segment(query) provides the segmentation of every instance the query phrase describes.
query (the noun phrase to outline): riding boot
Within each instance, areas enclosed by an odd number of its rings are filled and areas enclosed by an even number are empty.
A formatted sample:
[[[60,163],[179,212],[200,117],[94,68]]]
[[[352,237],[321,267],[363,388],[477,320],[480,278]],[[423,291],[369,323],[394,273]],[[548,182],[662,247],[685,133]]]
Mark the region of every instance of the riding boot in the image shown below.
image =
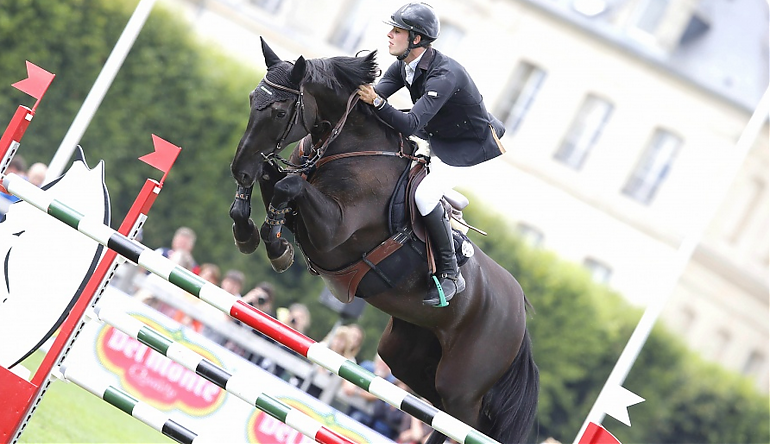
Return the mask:
[[[430,240],[436,254],[436,269],[435,278],[431,282],[427,293],[423,300],[425,305],[441,306],[441,299],[436,282],[436,278],[446,301],[451,300],[455,294],[462,292],[465,288],[465,282],[459,270],[454,250],[454,243],[449,219],[444,210],[443,206],[439,203],[428,215],[423,216],[423,220],[427,229]]]

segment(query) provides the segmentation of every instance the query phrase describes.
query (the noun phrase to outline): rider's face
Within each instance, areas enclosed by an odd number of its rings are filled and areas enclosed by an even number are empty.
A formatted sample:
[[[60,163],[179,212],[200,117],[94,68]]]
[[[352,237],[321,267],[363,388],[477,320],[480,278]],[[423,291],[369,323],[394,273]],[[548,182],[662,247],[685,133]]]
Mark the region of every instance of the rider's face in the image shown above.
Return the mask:
[[[409,31],[400,28],[394,27],[388,32],[387,36],[389,41],[389,54],[394,56],[398,56],[402,54],[407,50],[408,45],[408,41]]]

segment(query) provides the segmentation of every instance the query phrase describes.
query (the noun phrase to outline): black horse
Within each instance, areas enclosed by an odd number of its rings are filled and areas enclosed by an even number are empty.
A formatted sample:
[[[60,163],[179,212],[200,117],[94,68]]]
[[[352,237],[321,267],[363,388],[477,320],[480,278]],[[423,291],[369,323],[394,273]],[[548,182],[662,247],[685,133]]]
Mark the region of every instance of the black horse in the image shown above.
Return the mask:
[[[394,233],[388,217],[397,184],[414,159],[407,140],[377,118],[367,104],[357,103],[356,87],[374,81],[378,72],[374,51],[365,56],[283,61],[262,41],[262,50],[268,70],[264,79],[250,95],[251,109],[246,131],[239,144],[230,169],[240,188],[230,211],[236,244],[243,253],[253,253],[262,237],[274,270],[284,272],[293,262],[294,248],[281,234],[284,225],[291,230],[312,271],[318,271],[338,298],[347,303],[351,297],[339,283],[352,268],[356,275],[378,245],[402,241],[408,234]],[[381,278],[371,271],[352,292],[365,297],[368,303],[393,316],[380,340],[378,351],[396,377],[438,408],[503,443],[524,442],[535,417],[540,382],[526,326],[526,298],[516,278],[472,244],[473,254],[461,268],[468,287],[445,308],[428,307],[421,302],[430,282],[427,261],[398,260],[406,265],[389,286],[370,283]],[[258,231],[250,217],[250,195],[254,182],[258,183],[269,216]],[[287,145],[303,139],[287,161],[277,155]],[[428,442],[443,442],[444,436],[435,431]]]

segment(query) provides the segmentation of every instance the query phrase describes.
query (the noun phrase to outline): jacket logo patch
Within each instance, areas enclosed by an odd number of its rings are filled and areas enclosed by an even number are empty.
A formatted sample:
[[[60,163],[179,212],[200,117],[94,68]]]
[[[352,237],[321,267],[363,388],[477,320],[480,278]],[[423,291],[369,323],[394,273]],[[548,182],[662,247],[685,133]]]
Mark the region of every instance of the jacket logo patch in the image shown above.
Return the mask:
[[[429,91],[428,90],[427,95],[433,97],[437,97],[438,95],[439,94],[435,91]]]

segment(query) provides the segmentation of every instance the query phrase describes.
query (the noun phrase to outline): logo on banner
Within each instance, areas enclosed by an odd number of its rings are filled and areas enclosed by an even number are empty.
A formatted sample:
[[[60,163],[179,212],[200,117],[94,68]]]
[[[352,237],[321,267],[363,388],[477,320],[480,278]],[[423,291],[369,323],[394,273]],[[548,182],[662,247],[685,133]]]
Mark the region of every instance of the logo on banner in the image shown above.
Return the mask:
[[[249,442],[259,444],[305,444],[316,443],[313,439],[307,437],[279,420],[260,410],[256,410],[251,416],[248,422],[248,434]],[[293,399],[278,397],[277,399],[287,405],[305,414],[329,429],[345,437],[354,442],[369,442],[367,438],[338,424],[333,414],[321,414],[302,403]]]
[[[224,401],[226,393],[213,383],[201,377],[191,370],[156,352],[144,344],[109,325],[104,325],[97,338],[96,349],[98,359],[103,366],[120,377],[122,386],[128,393],[163,411],[178,409],[192,416],[206,416],[219,408]],[[186,341],[180,330],[170,331],[147,318],[138,316],[142,322],[166,336],[198,353],[216,365],[222,365],[209,351],[195,344]]]

